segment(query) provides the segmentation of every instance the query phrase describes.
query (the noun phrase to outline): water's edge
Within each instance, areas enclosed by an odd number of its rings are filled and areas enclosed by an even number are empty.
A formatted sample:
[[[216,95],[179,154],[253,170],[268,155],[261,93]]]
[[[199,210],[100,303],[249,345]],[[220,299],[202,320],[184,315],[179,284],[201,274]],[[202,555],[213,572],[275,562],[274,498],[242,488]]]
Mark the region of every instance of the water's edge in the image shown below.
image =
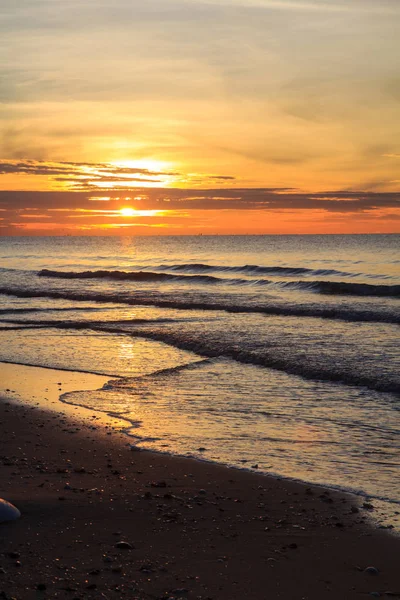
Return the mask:
[[[68,396],[77,392],[99,391],[107,387],[114,377],[63,369],[57,369],[8,361],[0,361],[0,364],[11,365],[17,367],[26,367],[35,371],[44,369],[47,375],[51,373],[55,379],[59,379],[61,374],[68,373],[75,376],[88,375],[92,377],[102,379],[103,385],[98,388],[91,386],[82,390],[72,389],[62,393],[57,393],[57,402],[50,405],[37,397],[35,403],[41,410],[60,412],[62,407],[71,409],[66,416],[72,420],[87,418],[93,414],[97,415],[96,426],[111,428],[123,435],[129,440],[135,440],[130,445],[138,449],[142,452],[147,452],[190,459],[203,463],[215,464],[230,469],[248,472],[278,479],[286,480],[327,490],[333,490],[353,497],[354,504],[361,506],[365,503],[369,504],[374,501],[374,510],[365,510],[365,515],[373,526],[387,530],[396,535],[400,535],[400,520],[393,522],[393,508],[400,505],[398,501],[369,494],[366,491],[328,483],[323,481],[319,482],[310,481],[258,468],[251,467],[214,460],[206,457],[200,453],[190,452],[182,454],[171,451],[154,448],[141,448],[140,443],[147,440],[131,434],[132,422],[122,415],[96,409],[68,402]],[[33,400],[19,394],[15,395],[10,389],[4,390],[0,388],[0,401],[32,406]]]

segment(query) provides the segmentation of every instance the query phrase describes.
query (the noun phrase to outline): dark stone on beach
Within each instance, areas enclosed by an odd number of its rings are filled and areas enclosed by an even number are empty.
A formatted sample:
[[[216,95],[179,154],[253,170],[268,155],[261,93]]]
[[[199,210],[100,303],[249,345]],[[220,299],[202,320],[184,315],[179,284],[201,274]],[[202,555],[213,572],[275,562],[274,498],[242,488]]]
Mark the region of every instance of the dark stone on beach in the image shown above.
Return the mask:
[[[373,510],[374,508],[374,507],[371,503],[365,502],[364,502],[362,506],[364,507],[362,508],[369,510]]]
[[[200,447],[196,450],[198,450],[198,452],[205,452],[207,449],[204,447]]]
[[[36,588],[37,590],[42,591],[46,590],[46,585],[44,583],[41,583],[37,584]]]
[[[156,482],[152,482],[150,485],[155,488],[165,488],[167,487],[167,483],[164,481],[160,481]]]
[[[370,575],[375,576],[379,574],[379,570],[376,568],[372,566],[370,566],[365,569],[364,568],[364,573]]]
[[[91,590],[93,590],[97,588],[97,585],[94,583],[88,585],[87,584],[86,589]]]
[[[152,563],[143,563],[138,570],[141,572],[146,573],[146,574],[151,573],[155,571],[154,567]]]
[[[126,550],[133,549],[133,546],[129,543],[125,541],[120,541],[115,544],[115,546],[116,548]]]
[[[333,503],[333,499],[329,497],[326,493],[325,491],[324,493],[319,496],[322,501],[328,503]]]
[[[259,465],[257,464],[255,464],[250,468],[257,469],[259,468]]]
[[[114,573],[121,573],[122,571],[122,567],[120,566],[115,566],[111,568],[111,571]]]

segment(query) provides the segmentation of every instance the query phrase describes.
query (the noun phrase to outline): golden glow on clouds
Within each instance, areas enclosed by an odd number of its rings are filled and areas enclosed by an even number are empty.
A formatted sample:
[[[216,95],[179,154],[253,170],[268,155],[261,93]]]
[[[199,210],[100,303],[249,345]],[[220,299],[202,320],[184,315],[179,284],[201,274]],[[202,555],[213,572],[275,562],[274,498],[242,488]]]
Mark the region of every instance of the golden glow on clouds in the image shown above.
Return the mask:
[[[216,186],[232,185],[235,181],[235,177],[228,175],[221,175],[202,173],[195,173],[189,174],[172,170],[172,164],[154,160],[122,161],[115,163],[79,163],[67,161],[40,161],[29,159],[18,160],[0,159],[0,189],[31,190],[50,190],[79,191],[86,190],[94,192],[101,190],[111,191],[115,190],[126,191],[148,188]],[[105,195],[92,195],[92,201],[105,201],[110,200],[111,196]],[[135,195],[134,200],[141,200],[144,195]],[[131,196],[122,197],[127,201],[131,200]]]
[[[109,3],[80,0],[66,10],[64,0],[11,2],[4,20],[0,18],[0,36],[4,57],[0,64],[1,95],[0,110],[0,191],[15,192],[1,224],[2,232],[55,230],[70,233],[74,219],[91,234],[111,222],[113,228],[140,230],[160,219],[169,226],[164,231],[260,232],[316,231],[398,231],[399,225],[397,200],[389,197],[385,207],[352,209],[353,198],[350,192],[346,210],[344,191],[399,192],[400,88],[398,65],[400,30],[400,0],[173,0],[113,0],[111,16]],[[245,212],[222,192],[275,187],[285,195],[293,194],[292,217],[287,217],[288,201],[281,213],[266,204],[254,222],[255,206],[247,201]],[[46,207],[37,205],[37,217],[12,211],[19,191],[66,192],[66,203],[57,195]],[[314,205],[298,208],[304,193],[318,192],[322,208],[320,214]],[[190,189],[193,200],[182,202],[165,190]],[[49,224],[50,206],[65,210],[58,224]],[[202,194],[209,189],[216,208],[203,210]],[[88,194],[80,205],[68,195],[71,191]],[[100,205],[110,212],[78,212]],[[169,201],[173,209],[154,213]],[[135,214],[122,213],[120,209],[133,209]],[[159,204],[151,199],[159,190]]]
[[[142,193],[119,196],[115,191],[99,200],[88,192],[0,192],[0,227],[3,235],[12,234],[40,235],[47,233],[77,235],[127,234],[131,231],[138,235],[167,234],[233,234],[308,233],[385,233],[398,231],[400,222],[400,193],[375,193],[355,191],[307,193],[289,189],[210,189],[186,190],[169,188],[161,189],[155,188]]]
[[[157,173],[158,172],[164,173],[170,171],[175,167],[170,163],[153,159],[140,159],[138,160],[124,160],[111,163],[115,166],[130,169],[141,169],[145,171],[153,172]]]

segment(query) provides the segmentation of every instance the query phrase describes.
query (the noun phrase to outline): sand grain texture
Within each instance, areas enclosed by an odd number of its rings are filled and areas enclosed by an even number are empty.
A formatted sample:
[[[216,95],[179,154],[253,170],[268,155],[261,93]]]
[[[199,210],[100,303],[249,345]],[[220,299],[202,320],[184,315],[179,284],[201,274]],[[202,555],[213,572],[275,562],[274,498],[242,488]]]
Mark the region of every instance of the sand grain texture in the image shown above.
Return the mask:
[[[45,598],[98,599],[127,598],[131,599],[286,600],[355,600],[374,597],[391,598],[384,592],[400,595],[400,539],[365,525],[366,511],[354,509],[354,498],[317,488],[191,460],[129,450],[127,437],[93,425],[94,420],[76,424],[63,416],[31,407],[0,402],[0,495],[17,506],[23,515],[17,522],[0,524],[0,598],[32,599]],[[374,575],[363,570],[371,566],[380,571]]]

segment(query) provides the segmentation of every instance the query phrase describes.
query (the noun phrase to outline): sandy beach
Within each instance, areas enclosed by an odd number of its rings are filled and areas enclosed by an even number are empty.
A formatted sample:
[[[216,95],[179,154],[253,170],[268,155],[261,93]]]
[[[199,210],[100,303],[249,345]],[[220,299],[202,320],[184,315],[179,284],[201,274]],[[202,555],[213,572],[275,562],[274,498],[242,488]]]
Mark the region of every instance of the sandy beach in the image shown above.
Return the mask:
[[[372,597],[400,597],[398,562],[400,543],[399,538],[370,524],[371,508],[363,507],[361,499],[321,488],[193,460],[131,449],[130,439],[121,433],[122,425],[118,420],[104,422],[93,412],[66,406],[53,400],[60,391],[51,380],[49,371],[47,406],[38,390],[30,403],[17,402],[11,388],[0,402],[0,495],[21,509],[22,516],[18,521],[0,524],[0,598],[21,600],[35,598],[108,599],[122,597],[137,599],[282,599],[287,600],[356,599]]]

